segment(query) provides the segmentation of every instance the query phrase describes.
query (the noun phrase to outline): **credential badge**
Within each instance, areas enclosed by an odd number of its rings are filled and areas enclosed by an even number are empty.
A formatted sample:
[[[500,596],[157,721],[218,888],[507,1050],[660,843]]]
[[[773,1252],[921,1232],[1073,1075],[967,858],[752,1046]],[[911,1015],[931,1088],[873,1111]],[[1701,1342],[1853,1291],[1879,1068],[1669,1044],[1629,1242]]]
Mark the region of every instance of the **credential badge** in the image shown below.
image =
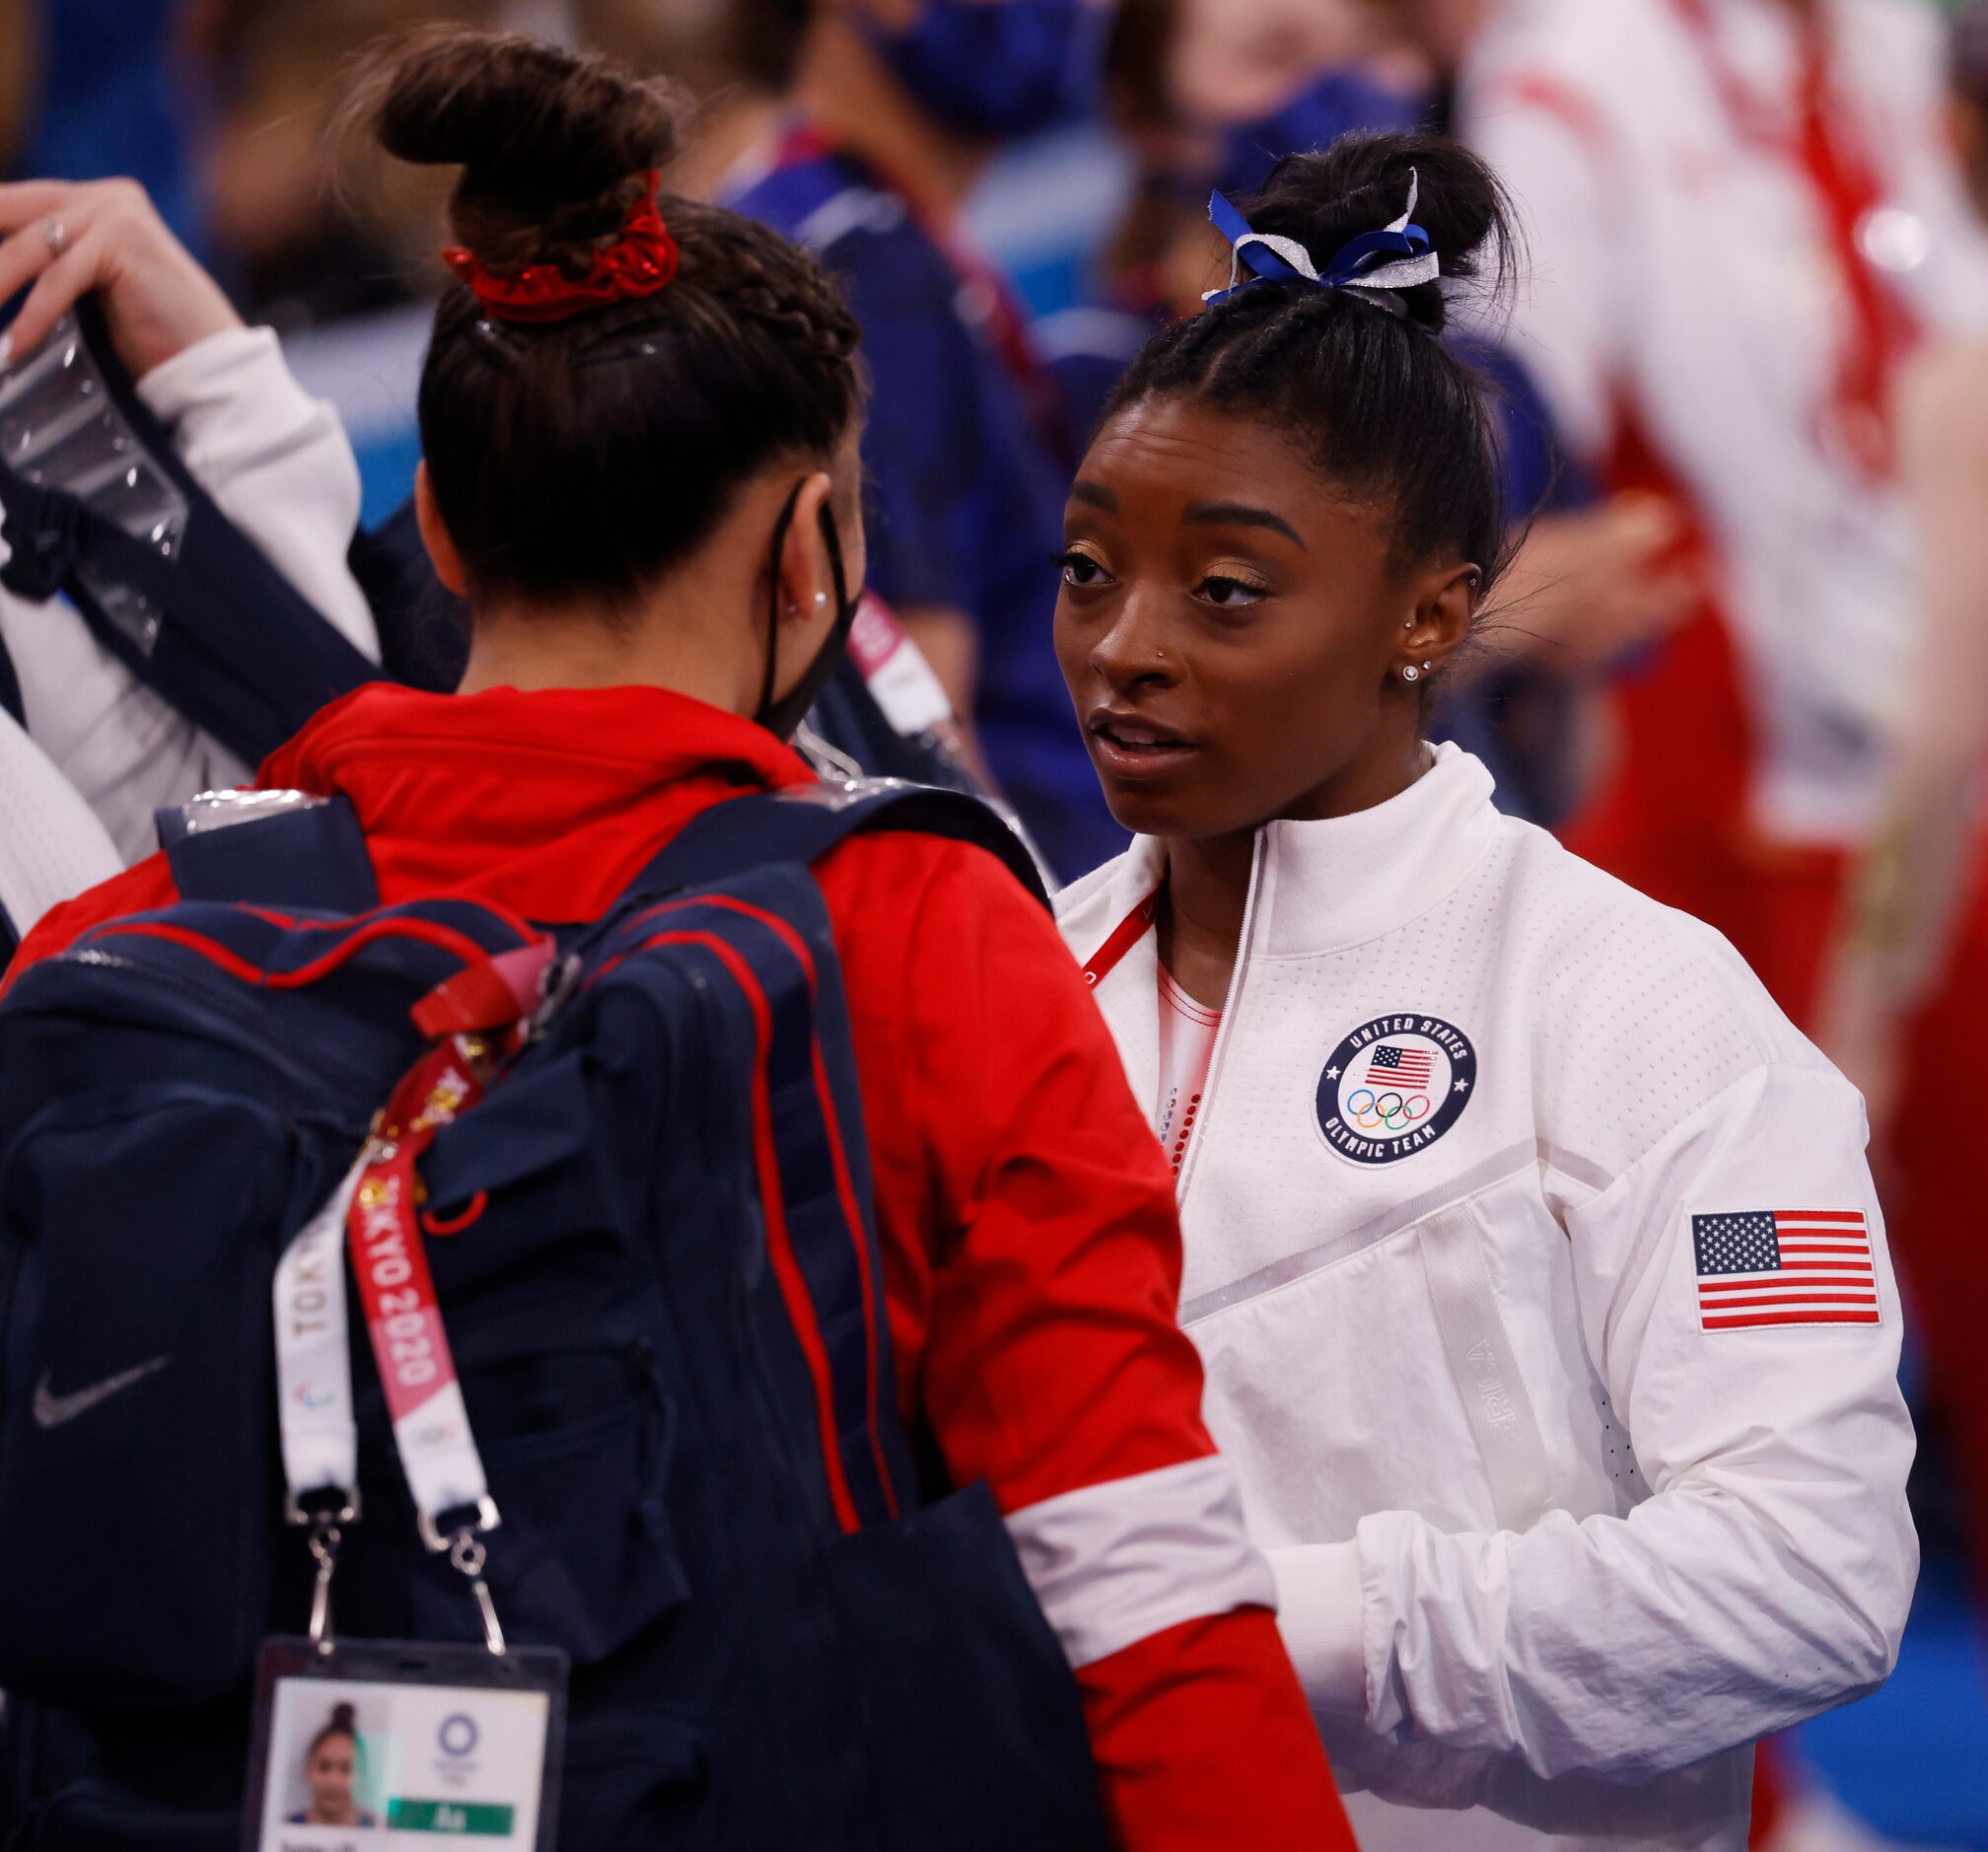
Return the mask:
[[[1353,1162],[1374,1165],[1396,1162],[1432,1145],[1458,1120],[1476,1088],[1478,1077],[1474,1048],[1463,1033],[1445,1021],[1411,1012],[1371,1019],[1341,1040],[1326,1061],[1316,1088],[1316,1113],[1322,1136],[1335,1152]]]

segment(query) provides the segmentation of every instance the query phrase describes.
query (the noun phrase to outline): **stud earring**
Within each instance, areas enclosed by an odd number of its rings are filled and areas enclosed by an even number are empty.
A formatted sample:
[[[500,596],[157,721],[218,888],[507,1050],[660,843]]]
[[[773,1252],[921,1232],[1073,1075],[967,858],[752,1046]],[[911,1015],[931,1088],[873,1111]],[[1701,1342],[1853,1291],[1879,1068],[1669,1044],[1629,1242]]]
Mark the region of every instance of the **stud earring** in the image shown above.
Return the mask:
[[[814,595],[814,605],[817,610],[826,606],[828,603],[828,595],[822,591],[816,591]]]
[[[800,608],[798,603],[789,602],[785,607],[785,614],[790,618],[798,616]]]
[[[1418,679],[1422,672],[1412,664],[1404,667],[1401,671],[1402,677],[1406,681],[1412,682]]]

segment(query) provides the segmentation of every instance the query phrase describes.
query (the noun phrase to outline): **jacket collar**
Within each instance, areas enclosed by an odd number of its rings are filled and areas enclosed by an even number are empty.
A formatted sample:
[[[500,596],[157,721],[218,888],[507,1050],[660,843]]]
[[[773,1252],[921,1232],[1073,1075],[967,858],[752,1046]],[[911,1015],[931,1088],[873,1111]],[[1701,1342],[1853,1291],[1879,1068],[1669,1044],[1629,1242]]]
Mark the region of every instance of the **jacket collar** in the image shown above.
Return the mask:
[[[570,832],[578,812],[636,800],[689,777],[745,787],[772,788],[816,782],[805,760],[754,723],[692,698],[652,686],[525,691],[503,686],[468,695],[440,695],[375,682],[325,708],[263,764],[257,785],[350,796],[368,829],[407,822],[417,835],[435,782],[500,768],[507,784],[503,832],[515,836]]]
[[[1456,887],[1490,845],[1500,821],[1491,800],[1494,783],[1484,763],[1451,743],[1436,746],[1430,767],[1412,786],[1382,805],[1349,816],[1311,821],[1274,820],[1259,832],[1257,917],[1250,950],[1256,956],[1314,956],[1350,948],[1402,925],[1435,905]]]
[[[1490,845],[1499,828],[1491,775],[1480,760],[1446,742],[1434,748],[1429,768],[1411,787],[1382,805],[1354,815],[1313,821],[1274,820],[1258,830],[1256,901],[1249,948],[1251,957],[1313,957],[1361,944],[1425,912],[1456,888]],[[1080,962],[1091,958],[1130,910],[1153,891],[1164,872],[1165,848],[1156,838],[1139,837],[1124,855],[1066,890],[1057,904],[1067,938]],[[1150,976],[1150,958],[1125,962]]]

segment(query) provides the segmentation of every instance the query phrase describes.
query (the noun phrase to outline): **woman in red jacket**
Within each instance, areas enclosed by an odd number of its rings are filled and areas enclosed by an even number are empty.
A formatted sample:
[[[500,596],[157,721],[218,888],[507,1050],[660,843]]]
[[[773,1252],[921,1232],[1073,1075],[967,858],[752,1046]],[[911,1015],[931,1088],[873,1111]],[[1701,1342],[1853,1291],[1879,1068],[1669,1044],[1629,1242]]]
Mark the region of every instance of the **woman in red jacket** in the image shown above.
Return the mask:
[[[861,569],[858,330],[814,260],[742,217],[655,192],[674,138],[667,105],[609,65],[526,40],[443,28],[386,56],[362,96],[389,151],[415,162],[463,165],[452,203],[461,283],[443,299],[420,389],[422,528],[443,579],[468,599],[475,628],[467,677],[456,697],[370,686],[325,711],[262,769],[261,786],[344,795],[357,809],[386,902],[447,892],[494,903],[547,926],[595,919],[683,821],[740,791],[805,784],[814,775],[784,742],[841,644]],[[1122,1844],[1139,1847],[1350,1847],[1328,1769],[1273,1626],[1270,1576],[1244,1537],[1235,1489],[1200,1421],[1200,1367],[1174,1322],[1180,1252],[1168,1170],[1127,1090],[1114,1049],[1050,922],[988,854],[971,846],[893,834],[853,837],[818,868],[845,971],[873,1160],[901,1403],[958,1483],[988,1481],[1078,1674],[1107,1809]],[[24,965],[99,922],[174,898],[166,863],[157,857],[50,914],[22,950]],[[16,250],[58,244],[28,228]]]

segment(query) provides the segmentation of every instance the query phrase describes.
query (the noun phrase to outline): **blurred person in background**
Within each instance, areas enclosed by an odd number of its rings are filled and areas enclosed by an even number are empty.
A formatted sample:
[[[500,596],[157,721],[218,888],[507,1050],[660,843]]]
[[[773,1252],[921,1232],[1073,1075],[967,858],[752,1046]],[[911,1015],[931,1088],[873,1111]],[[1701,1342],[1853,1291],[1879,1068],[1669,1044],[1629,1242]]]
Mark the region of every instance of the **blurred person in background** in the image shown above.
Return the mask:
[[[83,180],[124,176],[138,178],[177,235],[199,249],[203,229],[190,137],[204,102],[191,31],[197,15],[211,0],[0,0],[0,179],[34,177]]]
[[[175,234],[216,271],[238,306],[286,331],[405,300],[408,278],[433,262],[413,228],[428,225],[439,202],[431,185],[369,185],[364,211],[328,210],[329,145],[324,134],[341,62],[382,32],[435,16],[478,19],[507,10],[506,0],[0,0],[0,178],[136,178]]]
[[[1818,1038],[1864,1091],[1887,1166],[1887,1203],[1930,1364],[1931,1387],[1948,1421],[1963,1482],[1977,1591],[1988,1596],[1988,1413],[1974,1381],[1978,1310],[1988,1303],[1988,1249],[1981,1241],[1975,1148],[1952,1129],[1979,1098],[1978,1051],[1988,1040],[1988,858],[1980,803],[1988,735],[1988,338],[1977,334],[1931,345],[1905,376],[1899,411],[1900,467],[1920,545],[1919,582],[1925,621],[1911,668],[1910,723],[1898,728],[1879,826],[1852,879],[1819,1022]],[[1988,220],[1988,4],[1975,0],[1954,18],[1949,122],[1976,212]]]
[[[285,334],[407,301],[410,281],[440,282],[427,237],[441,198],[429,177],[411,177],[364,151],[336,147],[327,133],[343,63],[382,34],[434,18],[486,23],[503,10],[498,0],[197,0],[188,35],[209,77],[214,101],[197,155],[206,219],[222,279],[235,300]],[[347,209],[329,210],[335,161],[345,164],[335,176]]]
[[[1206,221],[1207,190],[1254,191],[1282,154],[1322,147],[1352,129],[1413,128],[1424,111],[1417,87],[1384,82],[1371,57],[1382,41],[1359,0],[1121,0],[1108,45],[1103,91],[1108,120],[1135,157],[1139,175],[1134,199],[1106,257],[1109,291],[1123,306],[1152,318],[1148,335],[1167,319],[1198,313],[1213,269],[1226,267],[1226,252]]]
[[[1869,837],[1917,626],[1909,530],[1897,479],[1894,403],[1902,363],[1928,330],[1988,320],[1988,261],[1939,129],[1942,62],[1937,17],[1913,0],[1397,0],[1438,60],[1458,71],[1457,122],[1513,187],[1531,243],[1533,280],[1518,311],[1519,356],[1536,376],[1571,451],[1611,487],[1660,486],[1688,509],[1715,599],[1620,681],[1618,757],[1604,787],[1567,829],[1571,845],[1655,895],[1725,930],[1797,1023],[1810,1023],[1848,853]]]
[[[1074,114],[1091,95],[1107,15],[1082,0],[746,0],[722,9],[687,0],[597,0],[588,23],[604,48],[687,82],[707,100],[694,142],[672,183],[728,204],[814,249],[842,282],[863,330],[873,392],[864,456],[870,482],[871,578],[972,726],[988,769],[1057,872],[1067,880],[1114,854],[1125,841],[1099,795],[1055,665],[1040,562],[1054,549],[1075,444],[1061,397],[1032,350],[1026,322],[999,276],[965,246],[956,215],[967,184],[994,147]]]

